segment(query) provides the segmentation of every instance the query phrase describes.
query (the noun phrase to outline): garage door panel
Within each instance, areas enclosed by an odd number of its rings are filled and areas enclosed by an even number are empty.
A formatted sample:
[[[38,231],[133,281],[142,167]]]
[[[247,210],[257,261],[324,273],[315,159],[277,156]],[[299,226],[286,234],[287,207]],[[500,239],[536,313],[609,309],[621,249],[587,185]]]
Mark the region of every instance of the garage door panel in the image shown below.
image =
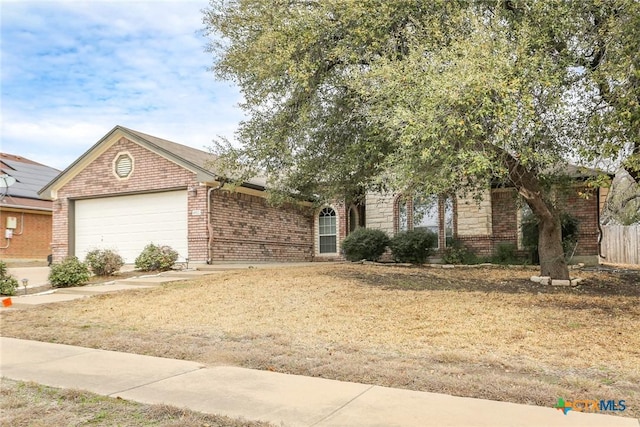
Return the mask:
[[[95,249],[115,249],[124,258],[126,263],[132,263],[148,243],[168,245],[179,252],[181,260],[188,256],[187,229],[187,196],[186,191],[167,192],[82,200],[76,201],[75,214],[75,253],[82,260],[88,251]]]

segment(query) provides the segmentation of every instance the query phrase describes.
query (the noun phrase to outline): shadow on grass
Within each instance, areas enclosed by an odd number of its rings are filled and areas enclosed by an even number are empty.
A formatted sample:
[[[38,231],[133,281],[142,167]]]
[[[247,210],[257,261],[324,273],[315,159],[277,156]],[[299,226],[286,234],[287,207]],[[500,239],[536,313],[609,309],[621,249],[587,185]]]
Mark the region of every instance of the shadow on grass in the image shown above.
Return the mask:
[[[556,294],[575,295],[640,297],[640,271],[614,272],[610,271],[598,272],[588,272],[574,271],[571,276],[585,278],[576,287],[563,287],[544,285],[530,281],[529,278],[517,277],[523,275],[522,271],[515,275],[513,269],[503,268],[467,268],[439,269],[420,267],[410,267],[404,268],[396,267],[358,268],[354,268],[332,271],[327,274],[346,279],[356,280],[365,285],[391,290],[432,291],[448,291],[523,294]],[[529,270],[527,275],[536,275],[535,271]]]

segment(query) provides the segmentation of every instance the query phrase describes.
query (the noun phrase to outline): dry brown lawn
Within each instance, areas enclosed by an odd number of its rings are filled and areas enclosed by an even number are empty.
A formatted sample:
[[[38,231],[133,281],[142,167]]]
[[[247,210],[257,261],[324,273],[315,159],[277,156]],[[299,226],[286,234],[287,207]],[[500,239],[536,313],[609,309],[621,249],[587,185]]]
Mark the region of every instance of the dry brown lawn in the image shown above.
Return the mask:
[[[3,378],[0,390],[0,425],[15,427],[88,426],[106,427],[119,426],[174,427],[268,427],[273,425],[265,423],[199,413],[166,405],[146,405],[115,398],[110,398],[83,391],[71,389],[59,389],[32,383],[8,380]]]
[[[435,392],[552,407],[558,399],[625,399],[628,410],[619,415],[638,417],[640,413],[640,272],[625,273],[576,272],[586,280],[574,289],[538,285],[527,280],[536,270],[521,268],[469,268],[443,269],[351,264],[232,271],[160,287],[99,296],[88,299],[2,313],[2,335],[196,361],[210,365],[223,364]]]

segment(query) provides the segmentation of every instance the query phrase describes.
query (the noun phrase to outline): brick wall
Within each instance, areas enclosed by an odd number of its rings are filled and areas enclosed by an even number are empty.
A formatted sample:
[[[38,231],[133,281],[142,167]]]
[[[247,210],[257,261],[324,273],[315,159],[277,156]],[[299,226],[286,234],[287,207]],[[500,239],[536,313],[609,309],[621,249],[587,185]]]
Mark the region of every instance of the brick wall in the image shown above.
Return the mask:
[[[292,205],[272,206],[262,197],[223,190],[213,191],[211,209],[211,228],[213,232],[211,251],[212,261],[235,261],[244,260],[267,261],[311,261],[313,257],[313,219],[311,209]]]
[[[578,220],[578,240],[575,255],[579,256],[594,255],[598,255],[598,225],[599,217],[598,212],[599,208],[597,198],[594,191],[584,186],[576,186],[571,189],[559,194],[558,201],[559,208],[573,216]]]
[[[520,207],[518,203],[518,196],[514,188],[507,189],[492,189],[490,203],[491,209],[491,225],[494,234],[488,235],[477,234],[473,235],[465,235],[460,224],[460,219],[463,213],[460,201],[458,205],[458,239],[463,242],[466,247],[473,249],[476,254],[484,256],[491,255],[496,246],[502,243],[511,243],[517,246],[520,242],[521,222],[518,213]],[[579,223],[578,243],[575,254],[577,256],[585,256],[598,255],[598,212],[599,208],[595,194],[589,192],[590,190],[583,186],[578,185],[569,189],[559,192],[557,205],[559,209],[568,213],[578,219]],[[520,254],[525,255],[527,251],[521,248]]]
[[[97,197],[153,191],[160,191],[197,186],[198,182],[195,174],[172,162],[122,137],[88,165],[57,192],[58,201],[54,202],[53,215],[53,236],[52,251],[56,262],[69,255],[69,227],[70,201],[80,198]],[[206,261],[206,190],[201,187],[195,197],[188,197],[189,227],[189,243],[190,261]],[[134,160],[133,171],[127,179],[119,179],[113,172],[113,160],[122,152],[128,152]],[[194,210],[201,210],[201,215],[192,215]]]
[[[491,192],[491,211],[492,237],[496,244],[507,243],[517,245],[519,232],[518,227],[518,194],[514,188],[506,188],[502,189],[493,189]]]
[[[45,260],[51,252],[52,230],[52,217],[51,212],[41,211],[32,211],[8,210],[3,208],[0,212],[0,259],[34,259]],[[17,228],[13,230],[13,238],[9,240],[5,239],[5,233],[7,221],[7,217],[15,217],[17,220]]]

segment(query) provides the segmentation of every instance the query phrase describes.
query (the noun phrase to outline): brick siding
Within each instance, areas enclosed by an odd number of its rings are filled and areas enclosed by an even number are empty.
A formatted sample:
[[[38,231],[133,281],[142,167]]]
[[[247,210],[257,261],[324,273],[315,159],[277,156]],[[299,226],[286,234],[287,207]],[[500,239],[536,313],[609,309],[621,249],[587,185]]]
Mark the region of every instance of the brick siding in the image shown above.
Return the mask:
[[[156,191],[165,191],[199,185],[195,174],[131,141],[122,137],[81,171],[57,192],[58,201],[54,202],[53,217],[53,241],[52,248],[54,261],[59,261],[70,253],[69,242],[69,212],[70,202],[79,198],[100,197]],[[188,196],[189,229],[194,231],[188,234],[189,243],[190,261],[206,261],[206,191],[201,187],[196,197]],[[125,179],[118,179],[113,172],[113,162],[120,152],[128,152],[134,160],[134,166],[131,175]],[[191,214],[195,210],[200,209],[202,214],[198,217]]]
[[[598,255],[598,233],[599,209],[598,202],[595,191],[584,186],[574,186],[573,188],[564,193],[560,193],[559,200],[559,205],[561,209],[574,217],[578,220],[578,237],[575,256]]]
[[[213,233],[211,252],[211,261],[237,261],[244,260],[267,261],[311,261],[313,257],[313,221],[311,209],[292,205],[272,206],[266,199],[256,196],[222,190],[212,191],[211,218],[211,226]]]
[[[75,199],[100,197],[156,191],[166,191],[179,188],[190,189],[188,197],[188,241],[190,262],[205,262],[211,254],[211,261],[237,261],[241,260],[278,261],[310,261],[313,257],[313,222],[311,209],[289,205],[277,207],[271,206],[264,198],[240,193],[232,193],[223,189],[211,192],[211,228],[213,235],[211,248],[208,252],[207,205],[208,187],[198,183],[195,174],[172,162],[122,137],[58,191],[59,202],[54,203],[53,240],[54,260],[60,260],[69,253],[69,208]],[[134,160],[133,171],[127,179],[120,179],[113,174],[113,162],[120,152],[128,152]]]
[[[51,212],[41,211],[32,211],[8,210],[4,208],[0,212],[0,249],[8,245],[8,247],[0,250],[0,259],[34,259],[45,260],[51,252],[52,230],[52,217]],[[5,234],[7,221],[7,217],[13,217],[17,219],[17,228],[13,230],[13,238],[9,240],[5,239]]]
[[[517,204],[518,200],[518,195],[515,189],[510,188],[504,189],[495,189],[491,191],[491,210],[492,234],[492,238],[496,245],[503,243],[512,244],[517,246],[519,230],[517,217],[519,208]]]
[[[502,243],[510,243],[517,245],[521,231],[518,216],[519,206],[515,189],[492,189],[491,194],[491,212],[493,235],[458,235],[458,239],[479,255],[490,255],[497,246]],[[578,221],[578,239],[575,256],[592,256],[598,254],[598,211],[597,198],[584,186],[577,185],[559,192],[557,205],[559,209],[575,217]],[[523,249],[519,251],[523,255],[528,252]]]

